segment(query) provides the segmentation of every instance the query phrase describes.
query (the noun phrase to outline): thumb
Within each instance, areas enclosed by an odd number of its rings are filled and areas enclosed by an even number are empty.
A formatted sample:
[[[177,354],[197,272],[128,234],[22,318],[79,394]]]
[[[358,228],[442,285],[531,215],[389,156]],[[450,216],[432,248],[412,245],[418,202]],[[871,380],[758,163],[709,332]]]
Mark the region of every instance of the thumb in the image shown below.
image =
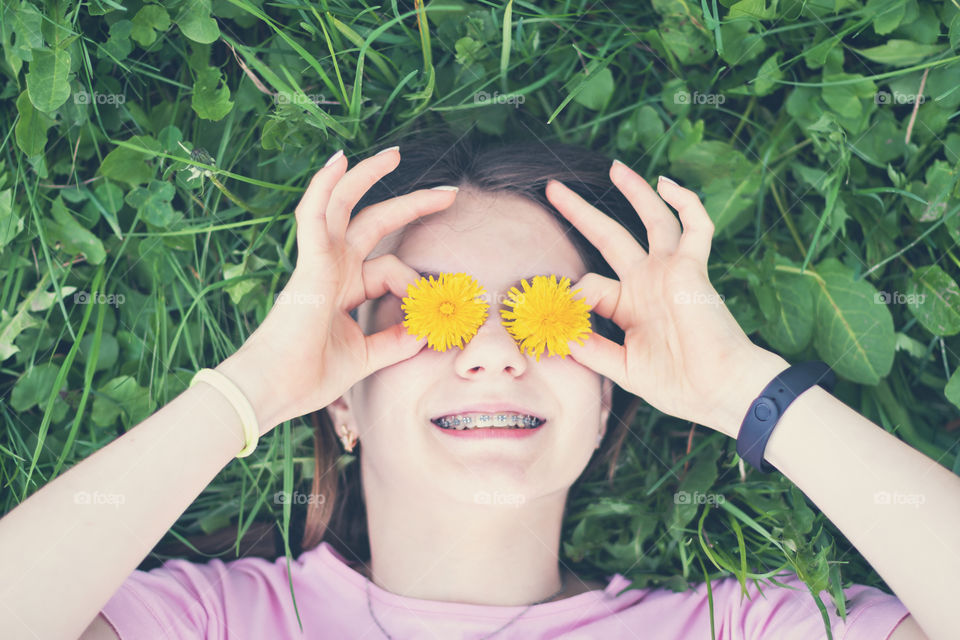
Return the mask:
[[[399,323],[366,337],[367,369],[364,373],[365,377],[380,369],[409,358],[415,355],[426,346],[426,339],[418,339],[415,335],[407,333],[407,328],[400,323]]]
[[[623,346],[593,331],[586,339],[582,345],[574,341],[569,342],[570,355],[579,363],[589,368],[614,382],[622,388],[630,390],[626,383],[626,352]]]

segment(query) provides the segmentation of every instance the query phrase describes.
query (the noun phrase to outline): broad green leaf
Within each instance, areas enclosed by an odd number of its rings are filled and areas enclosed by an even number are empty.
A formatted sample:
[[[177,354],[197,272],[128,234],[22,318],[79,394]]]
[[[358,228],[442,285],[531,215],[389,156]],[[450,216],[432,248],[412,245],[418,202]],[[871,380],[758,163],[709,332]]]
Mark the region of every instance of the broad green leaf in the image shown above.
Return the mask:
[[[905,302],[910,311],[925,328],[936,336],[949,336],[960,332],[960,288],[955,280],[948,275],[942,268],[935,264],[916,268],[908,285]]]
[[[654,3],[654,8],[664,17],[655,32],[672,55],[684,66],[699,64],[708,60],[716,53],[712,34],[703,27],[703,14],[698,4],[681,1],[675,2]]]
[[[78,288],[74,286],[60,286],[59,296],[56,290],[37,292],[31,300],[28,307],[29,311],[34,312],[45,311],[61,300],[74,293]]]
[[[211,16],[211,0],[190,0],[184,3],[174,22],[179,26],[182,33],[189,39],[202,44],[209,44],[215,42],[220,36],[220,31],[217,22]]]
[[[171,202],[175,194],[174,186],[170,182],[154,180],[146,187],[136,187],[125,198],[126,203],[138,211],[142,219],[155,226],[166,227],[176,218]]]
[[[15,315],[11,315],[6,309],[0,309],[0,363],[20,351],[19,347],[14,344],[15,339],[25,330],[42,326],[40,322],[29,314],[25,305],[21,305]]]
[[[755,197],[760,181],[760,173],[754,173],[743,179],[738,179],[732,176],[723,176],[709,182],[703,189],[703,204],[714,224],[714,236],[727,232],[727,227],[734,224],[746,213],[752,210],[755,204]]]
[[[813,334],[815,305],[811,277],[778,271],[774,271],[770,283],[762,282],[759,286],[768,286],[772,289],[776,302],[776,315],[773,320],[760,329],[760,334],[776,351],[788,354],[798,353],[808,345]]]
[[[654,108],[649,105],[644,105],[634,114],[633,119],[636,123],[637,136],[643,148],[649,150],[662,141],[665,132],[664,125],[659,114]]]
[[[18,147],[28,156],[35,156],[43,153],[47,142],[48,130],[56,124],[54,119],[42,112],[37,110],[29,98],[27,91],[23,91],[17,99],[17,109],[19,113],[19,118],[15,127],[15,135]]]
[[[468,66],[489,57],[490,53],[485,43],[476,40],[468,36],[464,36],[455,41],[456,62],[464,66]]]
[[[918,17],[911,21],[906,21],[900,26],[899,33],[903,35],[906,39],[925,44],[932,44],[938,41],[941,34],[941,20],[937,15],[935,5],[928,3],[924,3],[918,7]]]
[[[780,53],[779,51],[763,63],[758,71],[753,87],[754,94],[758,96],[763,96],[767,95],[780,86],[776,81],[783,79],[783,72],[780,66]]]
[[[917,222],[931,222],[939,219],[946,213],[948,205],[956,203],[956,197],[954,193],[960,186],[960,172],[949,164],[941,160],[935,160],[925,171],[925,184],[911,183],[909,190],[923,198],[926,202],[921,202],[911,199],[906,200],[909,213]]]
[[[31,101],[36,109],[42,112],[48,113],[53,111],[65,103],[70,95],[69,81],[71,58],[69,51],[65,48],[56,49],[35,49],[29,67],[29,71],[26,76],[27,90]]]
[[[105,218],[117,237],[122,239],[122,232],[118,220],[117,215],[123,205],[124,199],[123,191],[115,184],[107,180],[103,180],[94,190],[93,195],[100,207],[100,213]]]
[[[884,35],[889,33],[896,29],[905,16],[907,3],[903,0],[868,0],[865,9],[866,15],[874,15],[873,24],[874,30],[877,35]]]
[[[960,106],[960,64],[956,63],[930,69],[924,94],[930,101],[932,106],[936,106],[951,112]]]
[[[230,99],[230,91],[225,82],[220,86],[223,79],[220,70],[214,67],[206,67],[205,69],[197,73],[192,96],[191,105],[199,117],[214,121],[222,119],[233,108],[233,103]]]
[[[892,315],[875,288],[865,280],[854,280],[853,271],[834,258],[828,258],[814,269],[820,278],[815,280],[816,325],[814,345],[820,357],[841,376],[863,384],[874,385],[890,372],[895,351],[895,341]]]
[[[166,31],[170,26],[170,20],[167,11],[159,5],[149,4],[143,6],[132,19],[132,27],[130,33],[130,37],[144,47],[152,45],[157,39],[157,31]]]
[[[960,409],[960,367],[958,367],[950,377],[944,389],[944,394],[946,398]]]
[[[24,221],[13,209],[13,189],[5,189],[0,192],[0,251],[24,229]]]
[[[115,336],[105,332],[101,337],[97,355],[97,360],[94,366],[94,371],[101,371],[109,369],[115,365],[119,354],[119,344]],[[93,334],[87,334],[81,340],[77,355],[77,362],[84,365],[87,361],[92,348],[94,336]]]
[[[54,220],[44,219],[43,221],[47,241],[52,245],[60,244],[62,250],[69,254],[83,254],[88,262],[95,265],[101,263],[105,260],[106,254],[102,242],[92,233],[77,222],[64,205],[62,197],[58,196],[53,202],[51,208]]]
[[[751,30],[751,23],[748,19],[731,20],[725,19],[720,26],[720,34],[724,43],[735,43],[735,46],[725,46],[721,56],[724,62],[734,67],[743,65],[755,59],[766,50],[766,43],[764,38]]]
[[[53,390],[59,369],[58,365],[51,363],[42,363],[29,368],[25,374],[18,380],[13,389],[10,398],[10,405],[15,411],[24,412],[29,410],[38,405],[44,406]],[[66,381],[64,381],[62,389],[66,387]]]
[[[766,0],[740,0],[730,6],[726,19],[731,19],[739,17],[749,17],[758,20],[769,20],[774,18],[776,14],[776,1],[768,8],[766,4]]]
[[[685,82],[680,78],[673,78],[663,85],[660,96],[663,108],[670,113],[676,115],[684,114],[690,110],[690,105],[691,95]]]
[[[614,87],[613,76],[609,67],[604,67],[598,71],[594,71],[589,78],[585,80],[582,88],[572,100],[592,110],[597,111],[602,110],[609,101],[613,94]]]
[[[18,5],[11,3],[9,12],[6,17],[10,18],[10,28],[16,36],[14,42],[6,52],[9,61],[11,55],[28,62],[32,61],[33,50],[43,48],[42,26],[43,16],[31,2],[23,1]]]
[[[91,416],[92,422],[101,427],[108,427],[113,425],[118,417],[122,418],[123,425],[128,429],[138,424],[152,413],[155,403],[151,401],[148,390],[138,384],[134,378],[128,375],[122,375],[112,379],[99,388],[99,392],[95,395]]]
[[[26,296],[17,305],[17,311],[15,315],[9,314],[6,309],[0,309],[0,362],[19,352],[19,347],[13,344],[22,331],[32,328],[42,327],[43,323],[39,322],[29,313],[33,310],[46,310],[46,304],[52,302],[47,290],[49,286],[49,273],[46,273]],[[72,292],[70,287],[61,287],[61,291],[65,296],[67,291]]]
[[[155,169],[148,165],[146,161],[155,156],[125,147],[119,146],[107,154],[100,166],[98,172],[109,179],[135,186],[149,182],[155,173]],[[153,151],[160,151],[159,144],[155,139],[149,136],[135,135],[126,142]]]
[[[841,40],[839,36],[833,35],[828,38],[828,32],[818,30],[818,37],[814,39],[816,43],[804,48],[801,54],[807,67],[813,69],[817,69],[823,67],[829,57],[833,55]]]
[[[129,20],[120,20],[110,25],[109,31],[109,39],[101,46],[111,55],[117,60],[124,60],[132,52],[133,48],[130,38],[133,28],[133,23]]]
[[[622,151],[635,148],[639,144],[642,148],[649,150],[662,140],[665,131],[663,123],[657,111],[649,105],[644,105],[630,117],[623,119],[618,127],[617,136],[617,148]]]
[[[821,95],[824,101],[833,111],[842,116],[849,118],[855,118],[861,115],[862,109],[862,105],[854,87],[850,84],[844,84],[840,85],[829,85],[822,88]]]
[[[225,288],[229,295],[233,304],[238,305],[246,294],[253,290],[257,285],[257,280],[253,278],[247,278],[228,285]],[[226,264],[223,266],[224,280],[229,280],[241,276],[245,274],[247,266],[245,262],[238,264]]]
[[[879,63],[903,67],[911,66],[930,56],[943,51],[944,47],[940,45],[928,45],[901,39],[892,39],[879,46],[862,49],[850,48],[860,55],[868,59]]]
[[[922,360],[930,361],[934,357],[929,352],[926,345],[916,340],[901,332],[896,332],[896,351],[904,351],[908,353],[913,357]]]

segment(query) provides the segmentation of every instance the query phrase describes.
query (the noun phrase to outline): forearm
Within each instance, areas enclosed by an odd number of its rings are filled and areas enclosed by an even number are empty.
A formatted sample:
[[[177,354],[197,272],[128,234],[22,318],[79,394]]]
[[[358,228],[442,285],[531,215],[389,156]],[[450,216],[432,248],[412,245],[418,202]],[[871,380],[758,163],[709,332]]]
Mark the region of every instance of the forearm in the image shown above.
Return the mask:
[[[960,478],[869,420],[817,385],[798,396],[782,415],[766,445],[765,459],[798,486],[855,546],[912,613],[931,640],[955,638],[955,625],[950,614],[955,606],[955,581],[960,572]],[[757,367],[756,396],[773,376],[790,366],[786,360],[770,353],[769,368]],[[740,412],[741,421],[749,401]]]
[[[0,626],[10,638],[77,638],[120,586],[203,489],[243,446],[243,431],[239,416],[226,398],[213,387],[198,382],[134,428],[48,483],[0,520]]]

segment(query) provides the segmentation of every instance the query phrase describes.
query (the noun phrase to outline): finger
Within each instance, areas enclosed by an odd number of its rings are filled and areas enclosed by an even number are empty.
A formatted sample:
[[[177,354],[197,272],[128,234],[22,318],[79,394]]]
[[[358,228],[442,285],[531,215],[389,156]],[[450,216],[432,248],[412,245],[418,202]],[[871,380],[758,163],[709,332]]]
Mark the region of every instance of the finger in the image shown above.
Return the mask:
[[[646,257],[646,253],[630,233],[620,223],[591,205],[573,190],[555,179],[550,179],[545,190],[547,198],[568,221],[592,244],[597,248],[610,266],[622,280],[624,275],[629,272],[639,259]]]
[[[420,277],[419,273],[404,263],[396,256],[392,254],[387,254],[364,262],[362,266],[362,277],[366,299],[372,300],[380,297],[389,292],[401,299],[407,295],[407,285],[415,283]]]
[[[419,339],[414,335],[408,333],[406,327],[399,323],[366,337],[367,360],[364,378],[378,370],[414,356],[427,345],[427,338]]]
[[[706,267],[708,259],[715,227],[714,223],[705,209],[699,197],[694,192],[679,185],[667,179],[661,179],[658,185],[658,190],[667,202],[678,211],[683,225],[683,233],[676,253],[685,255],[695,259]]]
[[[343,176],[332,191],[327,207],[327,228],[331,238],[342,238],[348,225],[353,208],[368,190],[384,176],[394,170],[400,162],[400,155],[397,149],[390,148],[362,160]]]
[[[650,254],[670,255],[676,251],[681,235],[681,227],[675,216],[642,176],[635,172],[622,162],[614,161],[610,169],[610,178],[637,212],[647,231]]]
[[[619,281],[591,272],[584,275],[575,285],[571,286],[572,291],[581,290],[580,296],[598,315],[608,318],[612,318],[618,305],[621,293],[621,286]]]
[[[569,345],[570,354],[576,361],[585,366],[610,379],[621,387],[625,387],[626,371],[626,352],[624,347],[597,333],[591,333],[581,346],[572,340]]]
[[[343,174],[345,164],[342,155],[331,164],[326,166],[315,173],[295,209],[295,217],[297,224],[297,233],[298,255],[307,255],[318,250],[318,246],[324,244],[327,237],[327,226],[325,218],[326,204],[337,182]]]
[[[349,224],[345,236],[347,242],[358,249],[361,255],[367,256],[386,235],[418,218],[448,208],[455,198],[456,191],[423,189],[372,204],[360,211]]]

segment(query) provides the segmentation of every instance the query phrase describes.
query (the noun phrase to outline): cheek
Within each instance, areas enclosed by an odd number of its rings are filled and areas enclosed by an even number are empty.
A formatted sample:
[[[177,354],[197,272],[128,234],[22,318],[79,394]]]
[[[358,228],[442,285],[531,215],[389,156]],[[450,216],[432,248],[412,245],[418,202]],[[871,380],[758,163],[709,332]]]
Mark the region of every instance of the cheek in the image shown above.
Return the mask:
[[[574,361],[568,355],[565,361],[558,357],[550,358],[550,368],[544,379],[553,381],[554,395],[569,405],[576,405],[580,412],[588,407],[596,406],[598,414],[602,406],[602,378],[594,371]]]

